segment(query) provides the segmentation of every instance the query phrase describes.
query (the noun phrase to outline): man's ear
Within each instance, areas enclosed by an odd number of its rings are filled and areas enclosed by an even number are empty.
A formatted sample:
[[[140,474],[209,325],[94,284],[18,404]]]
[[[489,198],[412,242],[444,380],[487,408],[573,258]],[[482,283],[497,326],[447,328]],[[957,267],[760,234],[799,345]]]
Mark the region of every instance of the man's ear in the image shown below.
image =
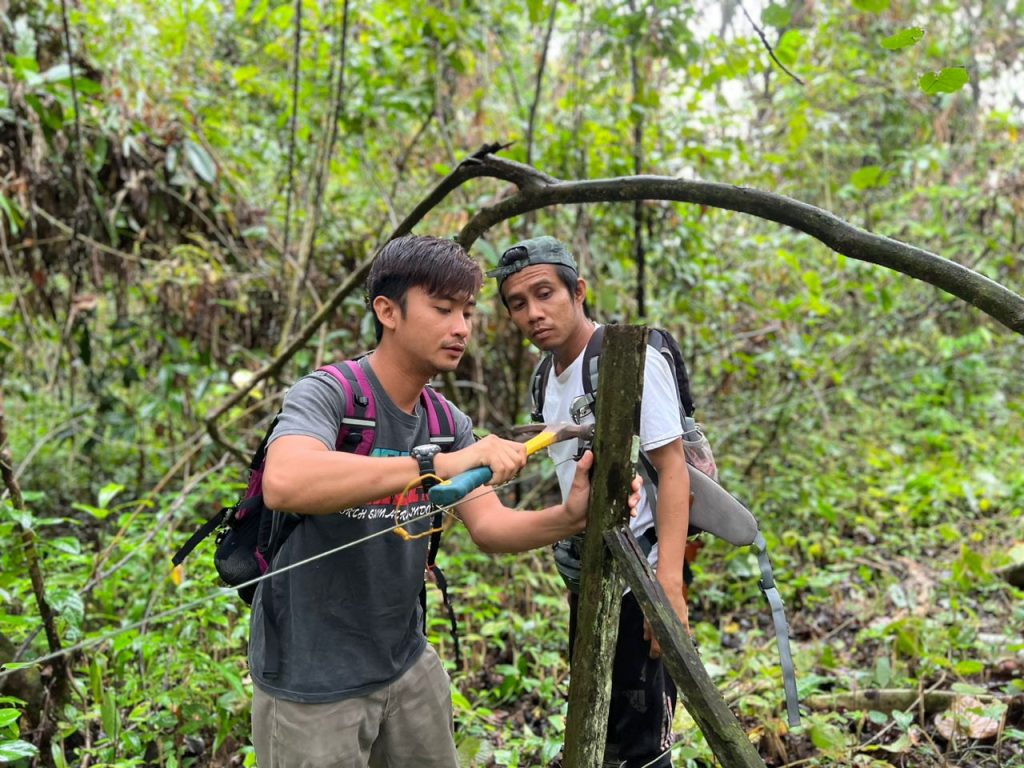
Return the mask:
[[[390,330],[395,329],[399,313],[399,308],[396,302],[382,295],[377,295],[372,302],[372,307],[379,321],[384,328]]]
[[[576,293],[574,297],[574,302],[582,305],[586,298],[587,292],[587,284],[584,278],[578,278],[576,285]]]

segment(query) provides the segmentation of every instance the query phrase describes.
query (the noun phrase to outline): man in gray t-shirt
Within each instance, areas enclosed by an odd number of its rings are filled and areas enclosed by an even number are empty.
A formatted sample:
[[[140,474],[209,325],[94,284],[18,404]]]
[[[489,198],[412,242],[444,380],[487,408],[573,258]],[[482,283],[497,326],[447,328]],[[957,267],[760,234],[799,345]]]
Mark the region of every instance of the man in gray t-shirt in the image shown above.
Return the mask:
[[[388,534],[367,537],[395,527],[395,496],[430,473],[446,479],[478,466],[490,467],[495,485],[511,479],[527,461],[523,445],[491,436],[474,442],[469,418],[453,407],[457,435],[451,451],[436,454],[424,448],[430,439],[419,393],[436,374],[455,369],[465,351],[482,276],[479,268],[454,241],[408,236],[388,243],[374,262],[367,284],[378,335],[378,348],[357,363],[373,391],[377,423],[373,451],[367,456],[334,450],[345,405],[345,391],[331,376],[319,372],[301,380],[290,390],[268,449],[263,480],[264,501],[270,508],[303,516],[273,561],[277,575],[261,584],[253,603],[249,660],[254,686],[253,739],[260,768],[401,766],[456,768],[448,676],[422,634],[419,600],[428,543],[427,536],[407,540]],[[583,459],[565,503],[531,512],[507,509],[493,493],[474,494],[456,509],[479,548],[491,552],[521,551],[546,545],[583,530],[589,493],[587,474],[592,458]],[[275,674],[267,674],[264,610],[269,603],[280,647]],[[429,504],[422,492],[399,510],[401,521],[422,515]],[[413,536],[430,528],[427,519],[405,525]],[[354,542],[359,543],[309,563],[309,558]]]

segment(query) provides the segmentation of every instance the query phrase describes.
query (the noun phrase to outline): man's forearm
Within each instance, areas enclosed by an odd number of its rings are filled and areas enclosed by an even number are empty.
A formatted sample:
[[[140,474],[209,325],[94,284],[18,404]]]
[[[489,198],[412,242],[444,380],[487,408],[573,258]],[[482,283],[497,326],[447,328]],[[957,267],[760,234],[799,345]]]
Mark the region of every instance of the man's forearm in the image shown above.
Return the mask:
[[[331,514],[341,510],[398,494],[419,477],[417,462],[410,457],[370,457],[312,447],[308,450],[275,443],[270,446],[263,482],[264,501],[270,508],[300,514]],[[320,446],[313,438],[285,438],[280,441],[308,440]]]
[[[468,526],[474,541],[481,550],[491,553],[519,552],[546,546],[579,532],[583,526],[573,522],[564,505],[560,504],[537,511],[520,510],[501,507],[501,511],[479,516],[475,523]]]
[[[689,484],[674,483],[668,484],[662,482],[659,491],[656,520],[659,548],[659,554],[657,572],[658,580],[667,591],[669,585],[680,586],[682,583],[689,515]]]

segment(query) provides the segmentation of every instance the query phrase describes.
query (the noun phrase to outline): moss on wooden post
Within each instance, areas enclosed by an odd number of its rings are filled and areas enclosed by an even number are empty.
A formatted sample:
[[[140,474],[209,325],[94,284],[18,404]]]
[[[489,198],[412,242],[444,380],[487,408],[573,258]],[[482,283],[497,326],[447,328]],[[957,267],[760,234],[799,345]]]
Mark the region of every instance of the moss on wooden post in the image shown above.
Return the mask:
[[[638,432],[647,331],[645,327],[608,326],[603,345],[596,406],[595,463],[592,473],[592,488],[582,560],[582,581],[570,687],[564,763],[565,768],[597,768],[602,764],[607,731],[612,668],[623,589],[621,569],[605,545],[602,534],[628,520],[628,499],[635,470],[634,437]]]

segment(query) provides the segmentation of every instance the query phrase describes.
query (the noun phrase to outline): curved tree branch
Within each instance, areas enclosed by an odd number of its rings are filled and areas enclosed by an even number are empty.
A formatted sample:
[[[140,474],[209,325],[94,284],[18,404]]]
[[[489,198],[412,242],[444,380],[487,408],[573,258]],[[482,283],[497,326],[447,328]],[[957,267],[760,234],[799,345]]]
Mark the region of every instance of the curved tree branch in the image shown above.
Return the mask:
[[[408,233],[449,194],[470,179],[491,177],[512,183],[520,190],[514,195],[475,213],[456,238],[467,250],[490,227],[521,214],[553,205],[644,200],[667,200],[705,205],[745,213],[791,227],[811,236],[842,255],[883,266],[927,282],[971,304],[1019,334],[1024,335],[1024,297],[970,269],[925,250],[857,228],[823,209],[777,194],[732,185],[648,175],[579,181],[561,181],[530,166],[493,155],[509,145],[487,144],[459,164],[393,231],[386,242]],[[250,381],[211,412],[204,423],[213,440],[241,457],[242,452],[224,442],[216,423],[227,411],[241,402],[258,383],[277,373],[301,349],[336,308],[364,281],[379,250],[361,262],[275,359],[254,374]]]
[[[968,268],[925,250],[855,227],[827,211],[782,195],[726,184],[649,175],[578,181],[558,181],[538,172],[527,173],[528,167],[489,155],[478,156],[478,162],[493,173],[476,173],[505,179],[513,172],[526,180],[516,194],[480,210],[463,228],[457,240],[468,249],[489,228],[512,217],[552,205],[643,200],[667,200],[705,205],[748,214],[785,225],[809,235],[841,254],[889,268],[938,287],[978,308],[1015,332],[1024,335],[1024,298],[1002,285]]]

